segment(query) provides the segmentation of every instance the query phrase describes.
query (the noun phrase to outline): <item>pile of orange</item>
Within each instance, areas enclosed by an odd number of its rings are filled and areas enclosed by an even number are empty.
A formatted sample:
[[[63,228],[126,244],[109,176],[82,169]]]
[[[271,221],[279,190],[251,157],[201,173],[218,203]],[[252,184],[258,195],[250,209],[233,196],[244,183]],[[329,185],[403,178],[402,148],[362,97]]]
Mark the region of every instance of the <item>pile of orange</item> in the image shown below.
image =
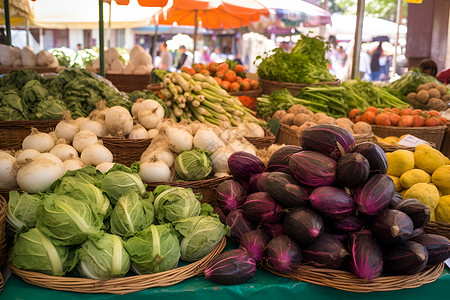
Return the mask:
[[[192,68],[183,67],[182,71],[193,75],[194,74],[199,73],[205,75],[209,75],[213,76],[220,86],[227,91],[232,93],[233,92],[255,90],[259,88],[259,82],[245,77],[245,69],[243,65],[238,64],[233,67],[233,69],[230,69],[230,65],[227,62],[219,63],[212,62],[207,66],[201,63],[192,65]]]
[[[410,127],[438,126],[447,124],[446,118],[441,116],[439,112],[435,110],[425,111],[417,109],[404,108],[400,110],[397,108],[390,108],[378,109],[373,106],[369,107],[363,112],[356,108],[350,111],[348,117],[354,122],[363,121],[370,124],[389,126]]]

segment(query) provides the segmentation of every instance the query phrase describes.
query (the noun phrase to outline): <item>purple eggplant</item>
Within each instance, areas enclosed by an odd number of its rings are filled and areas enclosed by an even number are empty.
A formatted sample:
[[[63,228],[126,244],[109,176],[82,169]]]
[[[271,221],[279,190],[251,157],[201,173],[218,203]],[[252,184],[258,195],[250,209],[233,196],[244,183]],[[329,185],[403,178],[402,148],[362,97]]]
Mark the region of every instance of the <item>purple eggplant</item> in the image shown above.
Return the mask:
[[[226,216],[227,216],[217,204],[215,207],[214,205],[214,209],[213,213],[218,215],[221,222],[224,224],[226,223]]]
[[[259,264],[263,258],[267,243],[270,241],[270,237],[265,233],[261,230],[253,230],[242,235],[240,242],[240,248],[247,251],[251,255],[253,256],[257,264]]]
[[[388,162],[385,153],[381,147],[371,142],[364,142],[355,146],[352,152],[355,153],[359,153],[363,155],[368,161],[370,165],[370,173],[377,174],[377,173],[386,174],[388,167]]]
[[[278,149],[274,152],[273,153],[269,160],[268,165],[266,169],[266,171],[271,172],[277,171],[278,172],[283,172],[289,174],[290,174],[289,163],[290,156],[303,150],[302,149],[302,148],[298,146],[292,145],[287,145]]]
[[[385,210],[371,220],[371,229],[373,233],[382,243],[391,244],[400,243],[410,238],[411,235],[414,229],[413,223],[409,216],[399,210],[390,210]]]
[[[249,184],[249,193],[261,192],[265,192],[264,185],[265,179],[272,173],[268,172],[264,172],[262,173],[254,174],[250,177]]]
[[[358,187],[354,194],[354,198],[358,206],[358,211],[364,214],[373,216],[377,215],[387,207],[393,196],[395,192],[395,186],[392,179],[388,175],[382,174],[376,174],[369,178],[366,183]]]
[[[411,219],[414,225],[415,229],[423,226],[430,220],[430,216],[431,212],[430,208],[416,199],[405,199],[399,202],[395,205],[394,209],[401,211],[408,215]]]
[[[359,278],[370,281],[377,277],[381,274],[383,266],[382,253],[381,247],[374,237],[371,231],[366,229],[361,230],[350,235],[348,248],[349,258],[349,266],[352,273]]]
[[[265,192],[257,192],[247,196],[246,201],[242,204],[241,208],[250,221],[259,222],[274,223],[280,221],[283,215],[284,211],[283,207],[277,203]]]
[[[216,191],[217,204],[222,210],[226,215],[232,210],[239,208],[245,201],[246,191],[242,185],[237,182],[233,180],[226,180],[221,183],[217,186]]]
[[[324,229],[324,223],[322,217],[316,213],[311,209],[304,207],[297,207],[295,208],[289,209],[286,215],[283,220],[284,233],[293,239],[301,245],[306,245],[312,243],[316,239],[323,233]]]
[[[230,235],[232,239],[238,242],[240,241],[241,236],[247,232],[254,230],[255,230],[255,227],[251,221],[246,217],[242,209],[232,210],[227,216],[226,219],[226,225],[230,227]]]
[[[428,260],[428,252],[425,247],[420,244],[416,242],[410,241],[405,241],[404,243],[393,245],[389,247],[383,247],[384,272],[395,275],[410,275],[418,273],[424,270],[427,264]]]
[[[344,264],[345,260],[348,255],[346,249],[340,240],[333,236],[327,233],[323,233],[321,236],[312,243],[308,245],[303,248],[303,257],[305,261],[317,267],[336,269],[340,268]]]
[[[314,190],[313,191],[310,196],[310,202],[313,208],[324,216],[332,219],[337,220],[351,215],[355,212],[356,208],[356,204],[353,198],[349,195],[343,190],[335,187],[327,186],[319,187]]]
[[[424,233],[411,239],[413,241],[419,243],[425,247],[428,253],[428,265],[436,265],[444,261],[450,257],[450,240],[443,236],[435,234],[428,234]]]
[[[234,179],[240,183],[248,190],[250,177],[254,174],[262,173],[264,171],[265,167],[264,163],[260,159],[254,155],[250,153],[242,151],[238,151],[233,153],[228,159],[228,165],[231,173]]]
[[[334,183],[336,174],[335,171],[336,167],[336,163],[334,160],[327,156],[318,152],[310,151],[302,151],[291,156],[289,164],[293,177],[301,184],[313,187],[326,186],[332,185]]]
[[[248,252],[241,249],[233,249],[220,254],[211,261],[207,266],[204,272],[206,278],[219,284],[232,285],[244,283],[252,279],[257,269],[255,259]]]
[[[264,189],[273,199],[284,207],[288,208],[292,207],[296,207],[302,205],[307,205],[309,200],[308,197],[309,197],[306,189],[299,185],[295,179],[291,175],[281,172],[273,172],[265,178],[264,183]]]
[[[260,225],[260,229],[268,235],[271,239],[279,235],[281,235],[284,233],[284,229],[282,224],[280,223],[264,223]]]
[[[278,272],[283,273],[287,273],[295,271],[302,263],[302,250],[298,244],[293,240],[286,235],[279,235],[268,242],[266,250],[266,261],[269,267]]]
[[[351,215],[336,221],[333,223],[333,227],[339,230],[347,233],[351,233],[359,230],[363,227],[365,223],[364,219],[360,217],[355,215]]]
[[[358,153],[347,153],[342,156],[337,162],[336,169],[336,176],[335,185],[342,188],[349,187],[356,187],[364,183],[367,179],[369,175],[370,167],[368,160],[362,155]]]

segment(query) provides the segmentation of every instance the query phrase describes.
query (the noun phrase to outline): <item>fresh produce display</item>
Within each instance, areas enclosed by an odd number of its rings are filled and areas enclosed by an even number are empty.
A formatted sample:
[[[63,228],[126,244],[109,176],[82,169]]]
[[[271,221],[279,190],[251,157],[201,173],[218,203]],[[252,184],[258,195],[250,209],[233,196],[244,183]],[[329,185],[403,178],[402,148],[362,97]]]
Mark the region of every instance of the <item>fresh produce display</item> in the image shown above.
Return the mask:
[[[200,74],[191,75],[185,72],[180,73],[169,73],[164,76],[163,88],[159,92],[170,112],[169,117],[175,122],[186,120],[190,122],[197,120],[203,123],[207,122],[212,124],[219,125],[223,122],[236,126],[240,123],[245,122],[250,122],[265,125],[264,121],[258,119],[253,116],[254,112],[243,106],[241,102],[236,98],[231,96],[224,90],[220,86],[212,76]]]
[[[446,86],[432,82],[422,84],[417,87],[417,91],[409,93],[406,97],[408,101],[411,106],[417,109],[427,109],[432,110],[443,111],[449,108],[450,100],[450,94],[449,94]]]
[[[289,146],[285,149],[281,148],[273,154],[273,162],[266,170],[257,158],[250,154],[237,152],[230,156],[229,163],[234,180],[221,183],[218,187],[220,195],[216,209],[221,211],[231,231],[231,238],[237,241],[257,261],[261,259],[261,248],[265,248],[262,260],[265,266],[282,273],[291,272],[304,263],[322,268],[349,269],[355,276],[370,281],[381,275],[416,274],[428,266],[439,264],[450,256],[450,241],[442,236],[423,233],[422,228],[430,218],[431,210],[420,202],[422,197],[414,189],[404,195],[404,200],[396,191],[396,185],[390,177],[392,167],[404,168],[404,164],[390,154],[386,155],[378,146],[370,142],[363,143],[356,146],[352,135],[340,127],[325,124],[306,128],[302,137],[303,149]],[[251,278],[252,271],[235,268],[233,273],[222,273],[220,269],[231,269],[240,255],[229,253],[228,259],[221,260],[220,266],[209,265],[210,271],[222,276],[211,280],[225,284],[232,278],[241,283]],[[441,186],[449,182],[442,177],[450,170],[439,169],[436,164],[435,186]],[[297,203],[289,203],[289,198],[279,201],[281,193],[287,195],[296,193]],[[277,231],[264,229],[276,227],[273,224],[281,224],[281,230]],[[405,160],[414,168],[414,154],[410,153],[413,157]],[[441,159],[439,168],[446,168],[442,157],[436,154]],[[429,158],[431,153],[418,159],[419,166],[422,159]],[[419,146],[417,152],[432,149]],[[265,232],[269,239],[265,238],[256,228]],[[429,190],[424,190],[423,196],[429,197]],[[275,164],[282,172],[274,171]],[[243,189],[248,194],[243,198]]]
[[[25,47],[22,49],[12,46],[1,44],[0,47],[0,65],[6,67],[22,67],[27,68],[40,67],[55,68],[59,66],[58,59],[54,55],[50,53],[46,50],[41,50],[36,55],[31,47]]]
[[[413,68],[404,74],[397,80],[391,83],[387,88],[390,93],[407,102],[407,95],[412,92],[417,92],[418,87],[423,84],[429,83],[433,83],[442,84],[434,77],[429,75],[422,72],[417,68]]]
[[[107,173],[103,174],[92,166],[68,172],[48,189],[43,190],[38,194],[29,194],[25,192],[11,191],[7,221],[8,233],[12,235],[18,232],[11,251],[11,263],[19,269],[34,271],[56,276],[79,276],[85,278],[104,280],[125,276],[131,270],[138,274],[150,274],[177,268],[179,260],[191,262],[201,259],[216,247],[228,231],[227,227],[221,223],[217,215],[211,214],[213,208],[207,204],[200,204],[201,195],[195,195],[191,189],[166,186],[159,186],[152,192],[146,191],[145,185],[136,173],[123,165],[115,164]]]
[[[91,49],[74,50],[66,47],[61,47],[57,48],[53,48],[48,51],[55,56],[58,60],[60,66],[75,68],[85,68],[89,65],[92,65],[92,61],[96,59],[99,55],[97,50]]]
[[[272,115],[272,119],[276,119],[280,120],[280,123],[290,126],[293,131],[300,133],[311,126],[322,124],[329,124],[336,125],[346,130],[352,134],[367,134],[372,132],[371,126],[365,122],[360,121],[355,124],[353,121],[348,118],[344,117],[336,119],[321,112],[315,113],[299,103],[290,107],[286,110],[278,110]]]
[[[329,71],[327,67],[328,61],[325,57],[328,46],[322,37],[311,37],[306,35],[302,35],[298,42],[294,46],[290,52],[286,52],[281,48],[277,48],[268,53],[265,53],[265,57],[258,56],[255,62],[258,66],[257,74],[259,78],[267,80],[296,83],[313,83],[331,81],[337,80]]]
[[[445,117],[441,117],[439,112],[435,110],[425,111],[418,109],[402,108],[404,109],[392,108],[388,108],[380,109],[372,106],[365,109],[367,110],[362,111],[356,108],[351,110],[348,115],[351,120],[355,122],[363,121],[369,124],[388,126],[409,127],[437,126],[444,125],[448,122]]]
[[[286,110],[290,107],[297,104],[303,105],[315,113],[322,112],[335,118],[346,117],[348,113],[353,107],[363,111],[369,107],[374,106],[384,108],[396,107],[401,108],[408,107],[407,103],[392,95],[383,88],[374,85],[370,82],[363,82],[359,80],[344,81],[340,86],[329,86],[325,85],[317,87],[304,87],[295,97],[289,93],[287,89],[275,91],[269,96],[258,97],[258,104],[257,111],[260,116],[265,117],[271,116],[278,110]]]
[[[109,107],[120,105],[129,109],[132,104],[125,96],[121,94],[113,87],[109,85],[104,81],[87,71],[82,69],[66,69],[54,77],[46,78],[38,75],[35,71],[28,69],[24,69],[10,72],[0,78],[0,120],[56,120],[61,118],[64,111],[70,110],[74,118],[85,117],[96,107],[96,103],[101,100],[106,100]]]
[[[397,150],[391,153],[387,153],[388,167],[387,174],[393,179],[396,189],[405,199],[414,198],[426,205],[430,212],[430,219],[433,221],[438,221],[450,223],[450,160],[437,150],[426,144],[421,144],[416,147],[414,152],[406,150]]]

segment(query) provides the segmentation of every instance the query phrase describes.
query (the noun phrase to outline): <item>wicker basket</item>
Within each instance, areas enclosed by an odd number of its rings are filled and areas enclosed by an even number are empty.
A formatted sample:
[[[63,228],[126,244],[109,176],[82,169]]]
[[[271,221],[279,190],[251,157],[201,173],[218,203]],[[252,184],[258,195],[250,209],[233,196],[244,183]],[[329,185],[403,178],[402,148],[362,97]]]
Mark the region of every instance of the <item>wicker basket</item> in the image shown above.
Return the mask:
[[[264,128],[265,136],[263,137],[245,137],[245,139],[259,149],[263,148],[267,148],[271,146],[271,145],[275,143],[276,138],[271,131],[266,128]]]
[[[440,150],[445,156],[450,157],[450,123],[447,123],[447,127],[445,131],[445,132],[441,146]]]
[[[22,149],[22,143],[24,138],[29,135],[32,127],[37,129],[42,132],[49,132],[53,130],[57,124],[58,124],[59,120],[46,121],[38,121],[21,120],[17,121],[0,121],[0,149],[10,150],[14,149],[15,150]]]
[[[415,147],[406,146],[400,145],[391,145],[380,142],[375,141],[375,145],[376,144],[381,147],[384,151],[385,152],[393,152],[397,150],[406,150],[414,152],[415,151]],[[435,144],[431,142],[430,145],[431,147],[435,148],[436,146]]]
[[[337,289],[353,292],[365,293],[379,291],[391,291],[409,288],[415,288],[425,284],[433,282],[438,279],[444,269],[444,263],[425,269],[423,272],[413,275],[385,276],[376,278],[369,282],[367,280],[359,279],[351,273],[346,271],[312,267],[306,265],[299,267],[295,273],[285,274],[281,274],[272,270],[266,266],[267,270],[277,275],[299,281],[308,282],[314,284],[330,287]]]
[[[7,252],[6,245],[7,247],[6,238],[6,221],[7,203],[4,197],[0,195],[0,274],[7,260]]]
[[[171,270],[154,274],[130,276],[121,278],[106,280],[98,280],[70,277],[60,277],[47,275],[36,272],[20,270],[10,263],[8,265],[11,269],[13,273],[20,277],[26,282],[41,287],[57,290],[85,293],[102,293],[117,294],[121,295],[143,290],[148,288],[170,286],[197,275],[201,274],[211,260],[217,256],[224,248],[226,244],[225,236],[212,252],[200,260],[185,266]]]
[[[425,231],[428,233],[441,235],[447,237],[449,240],[450,238],[450,223],[441,222],[437,221],[429,221],[424,227]]]
[[[0,294],[1,294],[4,288],[4,282],[5,284],[1,271],[0,274]]]
[[[294,83],[284,82],[272,81],[263,79],[259,79],[264,94],[268,94],[269,95],[273,93],[274,91],[286,88],[292,95],[296,96],[301,89],[308,87],[320,86],[321,85],[336,86],[340,84],[340,82],[338,81],[331,81],[314,83],[310,84]]]
[[[436,149],[440,149],[441,145],[445,132],[446,126],[420,127],[402,127],[390,126],[372,125],[372,130],[375,135],[384,138],[390,136],[394,136],[398,137],[404,135],[409,134],[426,141],[435,144]]]
[[[162,185],[167,185],[186,188],[191,188],[196,193],[201,193],[203,196],[201,202],[210,204],[214,206],[216,202],[216,189],[215,189],[218,185],[224,181],[232,178],[232,176],[224,176],[224,177],[193,181],[168,182],[152,182],[150,183],[146,182],[148,190],[153,191],[157,186]]]
[[[148,147],[153,139],[128,139],[110,138],[102,137],[103,145],[111,151],[113,155],[114,162],[129,166],[133,163],[140,160],[141,155]]]
[[[104,76],[119,90],[125,92],[131,92],[137,90],[141,90],[146,89],[150,81],[150,74],[144,74],[140,75],[136,74],[108,74],[108,73]]]
[[[262,88],[259,88],[255,90],[241,91],[228,93],[232,96],[237,96],[235,97],[242,96],[254,97],[258,97],[262,94],[263,90]]]

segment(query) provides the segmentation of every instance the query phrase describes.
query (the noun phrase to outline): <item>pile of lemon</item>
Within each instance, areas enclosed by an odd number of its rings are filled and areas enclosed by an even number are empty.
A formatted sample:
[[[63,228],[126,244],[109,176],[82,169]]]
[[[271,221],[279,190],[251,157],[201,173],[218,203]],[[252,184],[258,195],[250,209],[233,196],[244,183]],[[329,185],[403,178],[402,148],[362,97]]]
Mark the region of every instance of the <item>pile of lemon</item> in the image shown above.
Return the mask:
[[[432,209],[430,220],[450,223],[450,160],[437,150],[426,144],[421,144],[416,147],[414,152],[406,150],[399,150],[386,154],[388,162],[388,168],[387,173],[393,180],[397,190],[405,199],[411,198],[415,198]]]

